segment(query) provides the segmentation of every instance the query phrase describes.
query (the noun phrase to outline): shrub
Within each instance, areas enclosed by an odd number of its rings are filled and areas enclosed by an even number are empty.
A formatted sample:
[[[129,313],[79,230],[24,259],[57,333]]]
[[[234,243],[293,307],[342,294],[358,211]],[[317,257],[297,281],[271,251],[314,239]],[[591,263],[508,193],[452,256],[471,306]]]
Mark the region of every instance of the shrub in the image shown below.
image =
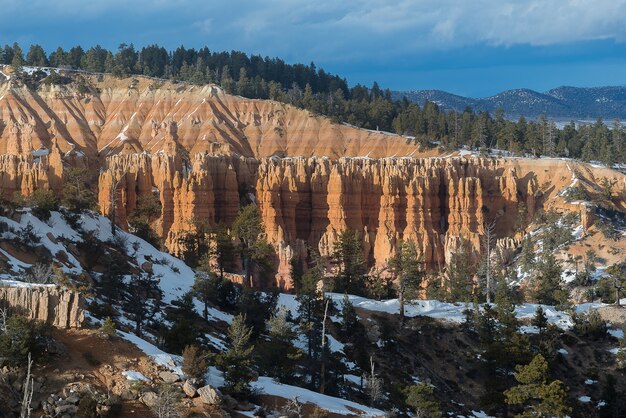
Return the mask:
[[[182,354],[183,360],[182,370],[186,377],[200,380],[202,381],[208,366],[208,362],[206,357],[196,345],[190,345],[185,347]]]
[[[116,336],[116,327],[115,322],[110,318],[112,317],[107,316],[102,325],[100,329],[100,334],[105,337],[107,338],[111,338],[115,336]]]
[[[29,202],[32,207],[32,214],[40,219],[47,221],[50,217],[50,212],[58,209],[58,201],[55,194],[52,190],[48,190],[38,189],[29,197]]]
[[[574,322],[574,331],[580,336],[596,340],[605,337],[607,334],[607,322],[603,320],[597,310],[593,310],[587,314],[583,313],[576,313],[571,316]]]
[[[98,404],[96,400],[90,395],[86,393],[80,400],[76,414],[76,418],[98,418],[99,416],[97,412],[97,408]]]
[[[5,331],[0,331],[0,357],[4,357],[11,364],[17,365],[24,364],[27,360],[29,352],[35,357],[43,352],[45,345],[45,338],[47,331],[47,325],[41,321],[31,320],[21,316],[11,316],[6,322]]]

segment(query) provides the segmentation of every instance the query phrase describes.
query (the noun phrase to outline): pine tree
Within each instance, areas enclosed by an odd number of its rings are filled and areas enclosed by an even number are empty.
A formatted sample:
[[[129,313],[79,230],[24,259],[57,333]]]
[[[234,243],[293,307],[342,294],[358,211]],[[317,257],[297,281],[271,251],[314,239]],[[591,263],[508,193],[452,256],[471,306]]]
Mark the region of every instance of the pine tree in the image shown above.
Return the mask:
[[[135,334],[141,337],[143,326],[147,320],[160,310],[160,303],[162,296],[162,292],[159,286],[159,279],[151,274],[142,274],[132,278],[126,286],[123,296],[122,305],[128,316],[135,324]]]
[[[100,335],[101,335],[107,338],[111,338],[115,336],[116,336],[116,327],[115,323],[110,317],[106,317],[100,329]]]
[[[347,292],[353,294],[363,294],[365,286],[366,264],[363,255],[361,244],[361,237],[357,232],[346,230],[340,234],[333,247],[332,262],[338,267],[338,273],[334,285],[334,291]]]
[[[254,376],[252,368],[253,362],[253,354],[254,347],[251,342],[252,329],[245,324],[246,320],[244,316],[238,315],[233,320],[228,330],[228,335],[230,343],[229,350],[220,354],[217,360],[224,373],[225,389],[234,396],[244,397],[250,394],[250,383]]]
[[[516,366],[515,379],[519,384],[504,392],[507,404],[514,405],[519,405],[523,408],[524,412],[515,416],[520,418],[533,417],[553,416],[559,418],[564,418],[571,412],[571,408],[567,406],[566,402],[568,389],[561,381],[557,380],[549,381],[549,370],[548,363],[542,355],[538,354],[527,366],[520,365]]]
[[[544,310],[541,306],[538,306],[536,310],[535,314],[531,321],[531,325],[536,327],[540,330],[539,331],[540,336],[545,328],[546,329],[548,325],[548,320]]]
[[[406,241],[401,243],[395,256],[390,259],[388,263],[391,272],[395,278],[399,301],[400,326],[404,325],[405,311],[405,295],[409,292],[414,292],[418,290],[425,274],[423,269],[421,260],[418,255],[416,246],[413,241]]]
[[[268,339],[262,341],[257,344],[256,349],[257,363],[262,374],[274,377],[285,383],[293,382],[299,361],[303,354],[302,350],[295,347],[293,343],[297,334],[288,320],[289,312],[284,308],[277,311],[266,323],[266,327],[268,331]]]
[[[11,62],[11,66],[13,67],[14,71],[19,72],[22,70],[22,67],[25,63],[23,52],[21,48],[18,43],[14,43],[12,48],[13,54]]]
[[[342,304],[341,319],[342,317],[341,327],[344,332],[350,332],[357,326],[358,322],[358,318],[355,310],[353,304],[352,304],[348,295],[344,293]]]
[[[231,233],[225,225],[219,224],[213,237],[213,247],[211,251],[211,255],[214,256],[219,272],[221,278],[224,278],[224,272],[232,266],[235,260],[236,250]]]
[[[217,278],[214,273],[201,271],[196,273],[194,283],[192,287],[192,291],[194,295],[199,301],[203,303],[203,316],[205,320],[208,320],[208,309],[210,304],[216,300],[216,289],[215,282]]]
[[[244,284],[250,288],[252,285],[252,275],[254,267],[260,267],[265,270],[271,269],[270,259],[273,254],[273,250],[261,235],[263,231],[263,225],[261,215],[259,210],[256,206],[248,205],[243,208],[238,214],[232,226],[233,234],[240,241],[239,250],[240,256],[243,263],[244,277]]]
[[[439,401],[435,398],[433,386],[424,382],[407,387],[404,392],[406,397],[406,404],[413,409],[415,418],[440,418],[442,415]]]
[[[446,289],[447,287],[446,301],[451,302],[456,302],[460,301],[467,302],[471,301],[474,297],[474,284],[473,279],[474,267],[471,261],[470,246],[466,240],[462,240],[457,249],[452,255],[450,261],[446,267]]]
[[[544,250],[541,259],[536,268],[537,270],[532,280],[533,289],[532,290],[532,297],[538,303],[549,305],[556,305],[562,307],[566,306],[568,302],[568,293],[562,288],[561,268],[552,251]]]
[[[26,60],[29,66],[43,67],[48,65],[48,60],[46,56],[45,52],[41,46],[35,44],[31,45],[26,57]]]

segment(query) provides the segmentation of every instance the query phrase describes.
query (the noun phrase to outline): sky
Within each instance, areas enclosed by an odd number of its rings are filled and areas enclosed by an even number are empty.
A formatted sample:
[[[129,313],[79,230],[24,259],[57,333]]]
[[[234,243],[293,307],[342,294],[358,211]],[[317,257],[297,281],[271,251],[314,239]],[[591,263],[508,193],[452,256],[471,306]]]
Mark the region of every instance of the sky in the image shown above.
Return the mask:
[[[42,45],[48,52],[59,46],[66,48],[79,44],[85,48],[98,44],[113,50],[123,41],[139,47],[155,43],[173,49],[180,45],[198,48],[206,45],[213,51],[236,50],[273,57],[277,56],[290,63],[314,61],[317,66],[347,78],[350,84],[378,82],[382,87],[397,90],[439,89],[466,96],[486,97],[507,89],[526,88],[543,91],[563,85],[586,87],[626,84],[626,0],[267,0],[261,1],[241,0],[0,0],[0,44],[19,42],[23,47],[34,43]]]

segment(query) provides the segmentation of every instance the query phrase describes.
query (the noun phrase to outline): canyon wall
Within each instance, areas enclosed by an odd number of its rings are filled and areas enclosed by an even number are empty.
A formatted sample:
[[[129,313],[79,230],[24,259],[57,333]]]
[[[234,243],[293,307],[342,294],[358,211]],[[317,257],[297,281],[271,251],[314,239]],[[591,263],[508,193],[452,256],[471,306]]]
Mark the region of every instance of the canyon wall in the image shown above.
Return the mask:
[[[47,286],[36,286],[34,287],[0,287],[0,307],[7,307],[13,313],[22,315],[31,319],[35,319],[43,321],[57,328],[80,328],[84,321],[84,297],[78,292]]]
[[[216,85],[197,86],[149,79],[143,77],[120,79],[108,76],[86,76],[75,76],[75,82],[67,85],[41,85],[34,90],[15,80],[0,80],[0,154],[30,155],[31,150],[51,149],[55,140],[63,153],[74,152],[90,157],[104,157],[119,153],[167,151],[167,142],[173,139],[188,153],[206,152],[257,157],[300,155],[304,156],[325,155],[335,159],[344,156],[366,156],[373,157],[419,155],[418,147],[414,141],[396,135],[358,129],[347,125],[333,123],[329,119],[292,106],[269,100],[254,100],[226,94]]]
[[[536,209],[537,181],[525,173],[523,167],[504,160],[479,158],[386,158],[380,159],[358,158],[264,158],[259,160],[237,156],[211,155],[204,153],[194,155],[189,162],[176,156],[139,154],[113,156],[108,159],[108,169],[100,175],[100,204],[103,214],[108,212],[112,185],[118,177],[118,218],[123,225],[127,214],[134,209],[142,195],[154,192],[162,202],[162,215],[156,227],[171,252],[179,253],[182,249],[177,238],[199,222],[214,226],[221,222],[231,224],[241,204],[254,203],[259,206],[269,242],[275,246],[278,260],[278,283],[289,288],[289,262],[292,257],[304,257],[307,246],[317,248],[322,255],[329,255],[339,234],[346,230],[357,231],[364,239],[364,253],[370,267],[382,270],[400,242],[410,239],[417,243],[425,262],[432,266],[446,263],[463,238],[478,252],[484,222],[496,220],[499,237],[513,239],[522,206],[530,219]]]
[[[269,241],[276,249],[277,283],[289,289],[290,259],[304,257],[308,246],[329,255],[341,231],[354,230],[363,237],[363,250],[369,268],[382,270],[402,240],[414,239],[425,262],[432,268],[443,266],[464,239],[478,253],[484,223],[495,221],[499,247],[510,254],[520,239],[519,226],[532,219],[537,209],[549,207],[580,213],[583,227],[593,222],[587,205],[565,200],[563,191],[578,184],[596,190],[602,178],[615,179],[616,195],[626,190],[626,178],[617,171],[559,159],[437,157],[438,150],[421,151],[413,140],[390,134],[356,129],[294,107],[267,100],[254,100],[228,95],[215,85],[195,86],[141,78],[117,79],[106,76],[84,76],[82,89],[75,82],[64,86],[44,85],[32,90],[15,80],[0,81],[0,194],[9,199],[17,192],[27,196],[39,188],[61,191],[66,168],[80,166],[92,171],[99,178],[94,186],[102,213],[109,214],[112,195],[116,203],[116,221],[122,228],[143,197],[154,195],[161,202],[161,212],[151,225],[172,253],[179,254],[184,250],[181,238],[198,225],[230,224],[243,204],[259,205]],[[619,211],[626,212],[624,198],[614,201]]]

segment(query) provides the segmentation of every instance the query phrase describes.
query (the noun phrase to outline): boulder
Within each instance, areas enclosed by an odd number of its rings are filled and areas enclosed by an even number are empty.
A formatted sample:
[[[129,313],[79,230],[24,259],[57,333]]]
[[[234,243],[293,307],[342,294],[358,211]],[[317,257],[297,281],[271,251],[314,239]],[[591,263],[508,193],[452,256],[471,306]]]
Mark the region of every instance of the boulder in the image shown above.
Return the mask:
[[[188,397],[192,398],[196,396],[197,394],[197,388],[195,384],[189,380],[186,380],[182,388],[184,392]]]
[[[220,405],[222,401],[222,396],[219,390],[209,385],[200,388],[196,391],[204,403],[208,405]]]
[[[177,382],[180,380],[180,376],[176,373],[175,373],[168,371],[162,371],[159,375],[159,376],[165,383],[169,383],[169,384]]]
[[[54,410],[57,416],[69,414],[74,414],[78,411],[78,407],[76,405],[66,404],[64,405],[60,405],[55,407]]]
[[[143,403],[150,408],[155,406],[157,404],[158,400],[158,396],[156,393],[152,392],[145,392],[141,397],[141,402]]]

